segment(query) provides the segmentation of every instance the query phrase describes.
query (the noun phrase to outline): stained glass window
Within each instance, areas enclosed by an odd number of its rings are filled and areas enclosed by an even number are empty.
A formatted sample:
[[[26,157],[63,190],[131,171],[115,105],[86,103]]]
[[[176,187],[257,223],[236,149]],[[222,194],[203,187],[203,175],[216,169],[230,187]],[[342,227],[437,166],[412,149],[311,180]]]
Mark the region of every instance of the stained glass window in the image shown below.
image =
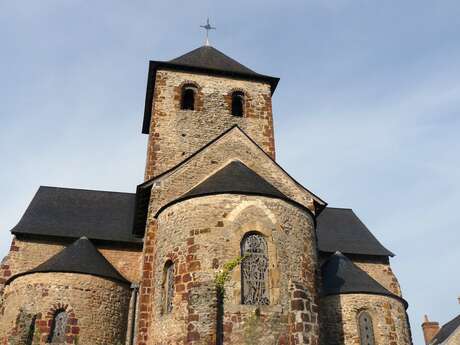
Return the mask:
[[[62,311],[57,311],[52,321],[48,343],[53,344],[61,344],[65,343],[66,339],[66,328],[68,319],[68,315],[65,311],[61,310]]]
[[[363,345],[373,345],[375,344],[374,337],[373,325],[371,316],[366,312],[361,312],[359,315],[358,319],[360,335],[360,344]]]
[[[163,290],[163,313],[170,313],[173,308],[174,286],[174,274],[175,276],[174,264],[169,260],[165,265],[164,275]]]
[[[242,280],[242,303],[250,305],[269,305],[268,286],[268,267],[269,263],[268,256],[267,244],[265,239],[261,234],[251,233],[243,238],[241,245],[241,250],[242,254],[245,258],[242,262],[241,266]]]

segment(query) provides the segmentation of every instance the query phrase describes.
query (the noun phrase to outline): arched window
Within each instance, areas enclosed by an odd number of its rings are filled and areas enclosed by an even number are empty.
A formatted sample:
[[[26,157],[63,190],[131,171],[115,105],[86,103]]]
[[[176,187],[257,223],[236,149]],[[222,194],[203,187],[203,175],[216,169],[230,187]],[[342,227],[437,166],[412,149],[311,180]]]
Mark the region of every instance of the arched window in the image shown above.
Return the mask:
[[[172,261],[167,261],[164,268],[163,279],[163,285],[162,289],[163,293],[162,300],[162,307],[163,313],[170,313],[173,308],[174,286],[174,280],[175,272],[174,265]]]
[[[242,304],[253,305],[269,305],[268,286],[268,267],[269,263],[267,245],[265,238],[261,235],[256,233],[248,233],[243,239],[241,243],[241,254],[244,258],[241,265]]]
[[[364,311],[359,314],[358,319],[360,338],[360,345],[374,345],[375,343],[373,326],[372,319],[369,313]]]
[[[51,344],[60,344],[65,343],[66,339],[66,329],[68,318],[68,314],[63,310],[56,311],[52,320],[50,331],[47,342]]]
[[[236,91],[232,93],[232,115],[242,117],[244,114],[244,93],[240,91]]]
[[[34,337],[35,331],[35,325],[37,317],[37,315],[34,315],[31,320],[31,322],[29,326],[26,343],[28,345],[32,345]]]
[[[195,85],[191,84],[187,84],[182,87],[181,98],[181,109],[184,110],[195,110],[195,103],[196,92],[197,90]]]

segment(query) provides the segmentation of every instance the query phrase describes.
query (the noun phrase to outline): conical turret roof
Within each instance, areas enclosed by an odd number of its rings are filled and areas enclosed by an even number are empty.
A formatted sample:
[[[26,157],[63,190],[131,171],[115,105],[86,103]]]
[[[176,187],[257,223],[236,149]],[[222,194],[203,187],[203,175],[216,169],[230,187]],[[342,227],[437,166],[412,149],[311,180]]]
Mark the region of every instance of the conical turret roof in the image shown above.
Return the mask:
[[[196,196],[214,194],[235,193],[261,195],[279,198],[288,198],[284,194],[268,182],[263,178],[240,161],[233,161],[212,175],[204,181],[182,196],[187,198]]]
[[[280,199],[297,204],[296,202],[291,199],[243,163],[240,161],[236,160],[231,162],[180,197],[163,206],[157,211],[156,215],[166,208],[175,203],[196,197],[209,195],[226,194],[258,195]]]
[[[401,298],[388,290],[357,266],[348,258],[338,251],[326,261],[322,267],[322,294],[325,296],[352,293],[360,293],[384,295],[399,299],[407,306],[406,302]]]
[[[120,275],[120,274],[112,265],[97,249],[87,237],[82,237],[46,261],[35,268],[28,271],[12,277],[10,281],[19,276],[27,274],[38,273],[60,272],[63,273],[76,273],[87,274],[110,279],[129,284],[130,282]]]

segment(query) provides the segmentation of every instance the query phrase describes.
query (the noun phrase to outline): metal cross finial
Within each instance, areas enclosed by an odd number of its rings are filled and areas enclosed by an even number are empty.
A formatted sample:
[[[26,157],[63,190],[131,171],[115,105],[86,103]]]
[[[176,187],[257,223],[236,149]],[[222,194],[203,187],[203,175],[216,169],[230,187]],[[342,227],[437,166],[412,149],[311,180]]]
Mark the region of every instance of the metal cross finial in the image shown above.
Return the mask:
[[[207,19],[206,25],[200,25],[200,27],[205,29],[206,31],[206,36],[205,45],[207,46],[211,45],[209,43],[209,31],[214,29],[215,31],[216,27],[211,26],[209,20],[209,16]]]

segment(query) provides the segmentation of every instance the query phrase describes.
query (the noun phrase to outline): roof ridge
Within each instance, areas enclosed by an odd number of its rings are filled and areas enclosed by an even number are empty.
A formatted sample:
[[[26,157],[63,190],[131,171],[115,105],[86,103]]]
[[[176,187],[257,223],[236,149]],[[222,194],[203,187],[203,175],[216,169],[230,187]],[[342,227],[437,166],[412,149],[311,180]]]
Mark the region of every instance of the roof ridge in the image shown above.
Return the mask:
[[[65,187],[52,186],[44,185],[40,185],[39,188],[48,188],[70,190],[81,191],[96,192],[109,193],[122,194],[135,195],[135,193],[127,192],[110,191],[106,190],[89,189],[85,188]]]

